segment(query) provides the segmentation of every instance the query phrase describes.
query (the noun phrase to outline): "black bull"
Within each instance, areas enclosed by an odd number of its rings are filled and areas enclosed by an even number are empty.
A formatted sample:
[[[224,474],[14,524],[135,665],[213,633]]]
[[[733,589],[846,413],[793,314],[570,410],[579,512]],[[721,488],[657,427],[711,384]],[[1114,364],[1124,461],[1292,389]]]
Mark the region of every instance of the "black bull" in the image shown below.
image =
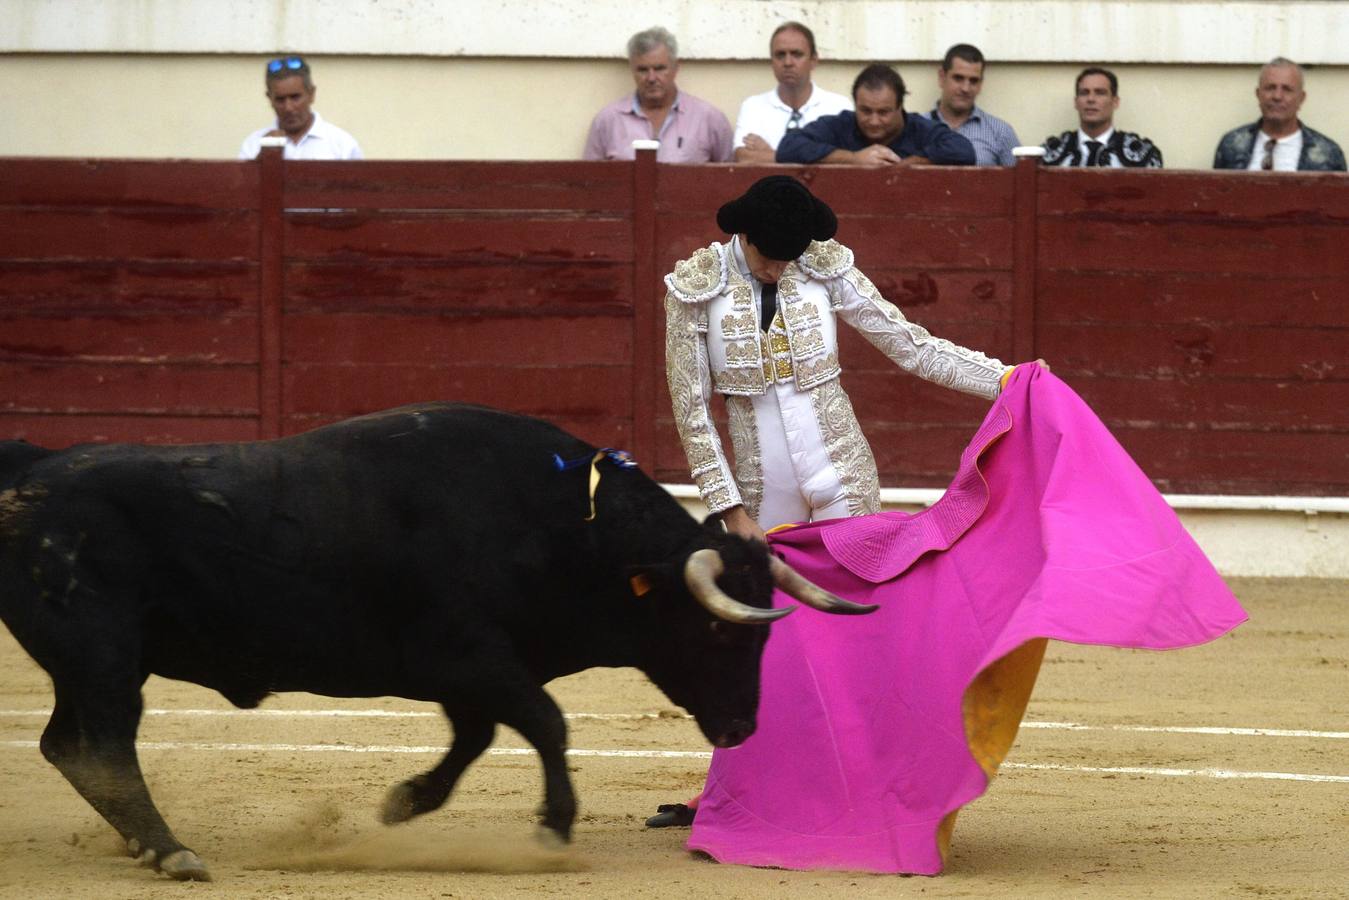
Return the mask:
[[[0,442],[0,618],[53,680],[56,704],[40,743],[42,753],[125,839],[132,855],[176,878],[208,878],[203,862],[173,836],[148,794],[134,749],[145,680],[152,674],[212,687],[238,707],[253,708],[272,691],[305,691],[337,697],[397,696],[440,703],[453,727],[453,743],[437,766],[392,788],[381,812],[384,822],[400,822],[442,806],[466,767],[490,745],[498,722],[516,730],[539,751],[544,777],[543,827],[568,841],[577,806],[564,761],[566,737],[563,715],[542,687],[554,678],[595,666],[634,666],[691,713],[712,744],[734,746],[754,731],[765,624],[788,610],[770,609],[774,582],[817,609],[867,611],[815,589],[756,544],[698,523],[641,471],[601,458],[592,520],[589,488],[593,447],[544,422],[484,408],[426,404],[365,416],[278,441],[177,447],[88,446],[53,452],[19,442]],[[560,470],[553,456],[584,464]]]

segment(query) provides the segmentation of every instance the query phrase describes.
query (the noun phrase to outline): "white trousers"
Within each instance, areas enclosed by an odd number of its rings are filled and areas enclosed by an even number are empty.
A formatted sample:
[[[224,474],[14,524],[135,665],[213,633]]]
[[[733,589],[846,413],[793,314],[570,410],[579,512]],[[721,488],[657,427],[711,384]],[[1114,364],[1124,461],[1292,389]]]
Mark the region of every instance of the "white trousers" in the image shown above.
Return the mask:
[[[844,487],[827,452],[811,393],[797,391],[794,385],[780,383],[769,386],[764,395],[751,397],[764,487],[756,521],[765,530],[784,524],[849,516],[849,509]]]

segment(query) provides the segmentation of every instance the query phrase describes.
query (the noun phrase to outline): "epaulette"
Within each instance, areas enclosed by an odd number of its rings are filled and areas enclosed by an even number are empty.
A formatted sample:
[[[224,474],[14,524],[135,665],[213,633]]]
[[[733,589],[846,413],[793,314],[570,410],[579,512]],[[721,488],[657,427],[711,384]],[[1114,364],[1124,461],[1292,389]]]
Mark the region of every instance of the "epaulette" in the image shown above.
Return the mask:
[[[664,280],[670,292],[682,302],[689,303],[705,302],[723,291],[728,279],[728,269],[721,243],[715,243],[699,250],[687,259],[677,262],[673,272],[667,275]]]
[[[1043,144],[1045,152],[1042,158],[1042,164],[1051,165],[1058,163],[1074,149],[1076,144],[1076,132],[1066,131],[1056,137],[1050,136]]]
[[[1158,167],[1161,163],[1161,151],[1151,140],[1136,133],[1116,131],[1112,143],[1117,143],[1119,154],[1124,165],[1131,167],[1140,167],[1151,166],[1155,162]]]
[[[798,265],[811,276],[823,279],[838,277],[853,267],[854,255],[849,248],[832,239],[823,242],[813,241],[797,261]]]

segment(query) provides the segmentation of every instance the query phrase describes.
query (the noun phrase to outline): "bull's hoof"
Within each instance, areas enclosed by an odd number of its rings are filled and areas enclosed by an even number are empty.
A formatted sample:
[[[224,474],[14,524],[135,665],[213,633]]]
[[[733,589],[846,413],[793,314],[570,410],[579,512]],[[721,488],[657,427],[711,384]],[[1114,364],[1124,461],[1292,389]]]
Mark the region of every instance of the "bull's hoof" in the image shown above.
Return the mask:
[[[558,852],[566,850],[570,842],[570,837],[559,832],[541,823],[537,828],[535,834],[536,842],[547,851]]]
[[[212,880],[208,870],[202,860],[192,850],[183,849],[175,852],[164,858],[159,866],[160,871],[172,878],[181,881],[195,881],[208,882]]]
[[[380,811],[379,817],[381,822],[386,825],[398,824],[412,819],[417,813],[415,806],[416,796],[416,787],[411,781],[404,781],[391,788],[386,797]]]

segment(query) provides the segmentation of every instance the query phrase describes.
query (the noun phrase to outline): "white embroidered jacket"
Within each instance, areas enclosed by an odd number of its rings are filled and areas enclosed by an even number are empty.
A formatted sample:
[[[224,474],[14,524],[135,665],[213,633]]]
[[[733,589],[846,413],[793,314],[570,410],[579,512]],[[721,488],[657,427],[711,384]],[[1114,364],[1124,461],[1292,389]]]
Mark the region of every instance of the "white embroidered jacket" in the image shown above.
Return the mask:
[[[710,512],[718,512],[743,503],[710,413],[709,402],[713,390],[729,396],[753,397],[764,394],[772,382],[791,383],[798,391],[811,391],[836,380],[840,374],[835,313],[903,369],[939,384],[992,400],[1008,367],[997,360],[938,338],[906,319],[853,264],[853,253],[833,240],[812,243],[801,257],[788,265],[777,286],[781,327],[775,322],[773,332],[785,332],[785,341],[763,334],[752,287],[734,264],[732,243],[714,243],[675,265],[674,272],[666,276],[666,363],[673,413],[693,477]]]

